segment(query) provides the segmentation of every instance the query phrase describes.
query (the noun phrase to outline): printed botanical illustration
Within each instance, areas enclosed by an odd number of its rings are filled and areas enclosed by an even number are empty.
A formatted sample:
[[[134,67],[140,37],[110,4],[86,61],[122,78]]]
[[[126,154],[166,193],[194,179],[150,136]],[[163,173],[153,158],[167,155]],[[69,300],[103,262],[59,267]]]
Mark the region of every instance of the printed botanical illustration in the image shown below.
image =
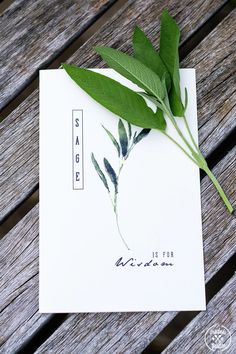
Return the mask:
[[[91,155],[91,159],[94,167],[99,177],[103,183],[108,193],[112,206],[115,216],[117,227],[118,232],[124,244],[129,251],[130,249],[121,231],[119,224],[118,203],[119,181],[120,176],[125,163],[136,144],[138,144],[143,138],[149,134],[150,129],[143,129],[138,133],[136,130],[133,134],[132,128],[130,123],[127,123],[127,128],[125,128],[123,121],[119,118],[118,127],[118,140],[106,127],[102,126],[105,131],[110,139],[116,150],[119,161],[119,166],[117,171],[113,168],[111,163],[104,157],[103,162],[104,168],[104,172],[98,163],[93,152]],[[110,181],[111,187],[107,181]]]

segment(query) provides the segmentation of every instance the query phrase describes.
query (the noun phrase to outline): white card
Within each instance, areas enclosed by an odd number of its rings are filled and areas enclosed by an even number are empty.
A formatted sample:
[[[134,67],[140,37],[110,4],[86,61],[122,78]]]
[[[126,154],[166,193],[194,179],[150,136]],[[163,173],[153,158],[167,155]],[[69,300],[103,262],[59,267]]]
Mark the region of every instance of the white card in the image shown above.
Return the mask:
[[[75,84],[63,69],[40,71],[40,277],[39,310],[44,313],[75,312],[92,312],[205,310],[205,300],[199,170],[184,154],[184,153],[161,133],[154,130],[133,146],[126,160],[118,157],[118,147],[114,144],[103,126],[112,134],[119,143],[118,127],[119,117],[111,113],[96,102]],[[181,92],[187,87],[189,99],[186,115],[194,136],[197,141],[196,86],[194,69],[181,69]],[[142,130],[132,125],[130,139],[127,121],[122,121],[128,137],[128,147],[124,133],[121,155],[130,149],[133,137]],[[131,88],[139,90],[136,86],[110,69],[96,69],[96,71],[117,80]],[[168,123],[168,133],[178,141],[175,131]],[[92,152],[103,173],[95,169],[95,161],[91,157]],[[107,160],[119,177],[117,182]],[[177,119],[183,131],[184,127],[181,117]],[[103,164],[106,157],[107,172]]]

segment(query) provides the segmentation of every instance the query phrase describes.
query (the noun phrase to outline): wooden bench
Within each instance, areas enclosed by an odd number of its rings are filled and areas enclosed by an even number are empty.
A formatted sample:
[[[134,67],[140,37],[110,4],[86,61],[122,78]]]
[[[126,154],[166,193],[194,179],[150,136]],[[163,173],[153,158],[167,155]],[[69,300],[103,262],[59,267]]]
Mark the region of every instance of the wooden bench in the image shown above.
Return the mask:
[[[235,132],[235,33],[236,14],[231,1],[217,0],[178,1],[174,0],[157,1],[153,0],[93,0],[37,1],[16,0],[4,5],[1,15],[0,94],[1,120],[1,188],[0,215],[2,231],[0,254],[0,353],[32,352],[41,353],[142,353],[206,353],[210,352],[204,341],[204,333],[214,324],[224,325],[231,332],[232,342],[226,353],[236,353],[236,348],[234,319],[236,314],[233,304],[235,289],[235,278],[230,267],[234,254],[236,227],[235,215],[229,215],[207,176],[202,175],[201,183],[205,273],[206,284],[213,284],[214,290],[205,312],[196,315],[184,328],[180,328],[163,343],[163,339],[174,321],[180,315],[175,312],[121,313],[53,315],[38,313],[38,208],[37,191],[39,186],[38,175],[38,93],[37,85],[38,69],[50,67],[57,68],[61,60],[87,67],[103,67],[102,63],[91,47],[97,44],[109,45],[127,52],[131,51],[131,32],[135,24],[140,25],[157,46],[156,34],[159,28],[158,19],[163,8],[167,8],[180,25],[182,34],[181,51],[182,67],[195,67],[197,72],[199,136],[201,149],[233,204],[236,205],[235,180],[236,167],[234,142]],[[218,287],[217,274],[222,278]],[[21,211],[28,205],[26,213]],[[32,194],[37,196],[32,202]]]

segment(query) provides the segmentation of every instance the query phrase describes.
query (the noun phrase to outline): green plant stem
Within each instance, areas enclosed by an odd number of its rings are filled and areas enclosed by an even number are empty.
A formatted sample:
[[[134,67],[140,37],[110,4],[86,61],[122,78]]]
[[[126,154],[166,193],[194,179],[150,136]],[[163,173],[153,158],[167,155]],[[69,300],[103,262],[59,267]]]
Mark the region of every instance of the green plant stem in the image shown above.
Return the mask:
[[[165,106],[165,108],[164,106],[165,112],[168,116],[171,122],[181,138],[188,148],[193,155],[195,152],[190,144],[184,136],[182,132],[175,121],[175,119],[171,111]]]
[[[183,147],[179,144],[170,136],[167,133],[163,132],[164,134],[184,152],[186,156],[190,158],[200,169],[204,170],[214,185],[220,196],[224,202],[229,212],[232,213],[234,210],[230,202],[216,178],[209,168],[206,161],[201,152],[194,139],[190,129],[186,118],[185,115],[183,117],[187,130],[193,145],[194,145],[194,148],[191,146],[179,128],[176,122],[172,113],[164,103],[165,102],[161,102],[163,106],[163,110],[167,115],[171,121],[177,131],[179,135],[183,141],[187,146],[192,154],[193,158],[189,155]]]
[[[220,196],[224,202],[229,212],[232,213],[234,211],[233,207],[227,197],[218,181],[214,175],[208,167],[207,164],[206,166],[202,168],[206,173],[207,174],[214,185]]]
[[[194,138],[193,137],[193,136],[190,129],[185,115],[183,117],[185,125],[191,140],[196,150],[200,153],[199,147],[198,146]]]
[[[181,145],[174,139],[168,134],[164,131],[160,131],[169,139],[179,148],[180,148],[189,159],[198,166],[198,164]]]

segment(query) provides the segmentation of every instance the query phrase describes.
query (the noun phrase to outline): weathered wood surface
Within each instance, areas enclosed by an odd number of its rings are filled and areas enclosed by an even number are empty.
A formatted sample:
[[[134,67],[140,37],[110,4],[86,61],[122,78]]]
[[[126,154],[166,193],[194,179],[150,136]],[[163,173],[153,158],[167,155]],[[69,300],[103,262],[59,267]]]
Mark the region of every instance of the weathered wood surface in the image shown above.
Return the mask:
[[[206,156],[213,151],[222,141],[236,126],[236,93],[235,89],[236,85],[236,68],[235,64],[236,42],[233,34],[236,21],[236,10],[233,10],[227,19],[218,25],[183,62],[183,67],[193,67],[196,69],[197,81],[197,92],[199,129],[199,139],[202,151]]]
[[[228,354],[236,354],[236,342],[235,338],[236,330],[236,324],[235,320],[236,316],[236,305],[235,301],[236,285],[236,275],[234,275],[214,298],[210,302],[207,307],[207,312],[202,312],[193,319],[190,323],[161,354],[186,353],[197,354],[201,353],[208,354],[212,353],[213,351],[207,348],[204,339],[205,334],[208,329],[215,325],[223,325],[231,332],[231,343],[225,351]],[[219,350],[214,352],[222,352],[224,351]]]
[[[39,0],[35,1],[17,0],[0,16],[1,24],[1,49],[0,60],[2,73],[0,77],[1,86],[0,90],[1,96],[0,109],[10,101],[37,73],[38,68],[46,65],[56,57],[72,40],[80,35],[107,6],[116,0],[82,0],[78,1],[68,0],[61,2],[59,0],[47,1]],[[227,1],[223,0],[207,1],[202,0],[192,3],[189,7],[189,1],[183,1],[184,5],[180,3],[179,8],[184,14],[185,21],[188,28],[186,32],[189,35],[206,20],[221,6]],[[152,12],[148,11],[150,6],[154,11],[151,19],[152,23],[156,23],[156,19],[155,14],[157,7],[162,8],[165,6],[171,9],[175,5],[176,1],[158,1],[155,6],[153,1],[137,1],[134,5],[134,0],[126,1],[131,6],[127,6],[127,13],[132,14],[133,21],[137,20],[140,13],[147,13],[146,20],[146,24],[150,24],[148,20]],[[119,29],[119,37],[122,42],[121,32]],[[130,17],[125,17],[129,23]],[[132,7],[135,7],[136,11],[132,11]],[[112,32],[110,26],[108,32]]]
[[[38,307],[38,274],[38,206],[35,206],[0,242],[0,265],[5,282],[0,282],[0,301],[2,308],[1,318],[3,323],[7,322],[8,326],[4,326],[1,332],[2,340],[2,353],[11,353],[16,351],[23,341],[27,340],[50,315],[41,315],[37,313]],[[70,347],[70,354],[79,352],[88,353],[98,352],[103,353],[140,353],[166,325],[174,316],[175,312],[155,313],[95,314],[71,315],[45,343],[39,348],[38,353],[67,353]],[[232,255],[234,251],[236,220],[234,216],[229,214],[220,199],[207,176],[201,182],[203,217],[203,227],[206,279],[207,282]],[[225,156],[214,168],[214,172],[224,188],[227,186],[229,196],[234,205],[236,201],[235,184],[235,172],[236,168],[235,154],[236,148]]]
[[[38,90],[29,97],[1,123],[0,127],[3,150],[2,154],[3,158],[2,176],[3,188],[3,194],[0,204],[0,221],[4,217],[30,194],[38,182]],[[225,43],[225,36],[221,37],[222,27],[225,29],[222,34],[233,37],[234,29],[232,25],[234,14],[232,13],[214,30],[214,37],[211,33],[209,39],[205,38],[203,51],[205,56],[204,64],[200,68],[201,80],[197,87],[200,92],[201,105],[199,110],[200,138],[205,140],[206,134],[205,125],[200,124],[204,116],[204,124],[208,123],[216,128],[211,133],[211,146],[206,152],[210,153],[218,143],[224,139],[224,134],[225,125],[229,126],[234,124],[232,102],[233,98],[231,77],[226,78],[225,70],[221,63],[222,55],[221,51],[216,52],[219,58],[215,66],[211,66],[212,51],[211,47],[217,43]],[[152,1],[153,5],[146,8],[144,12],[137,19],[140,0],[125,8],[125,14],[120,10],[119,15],[99,32],[73,56],[70,61],[85,66],[103,66],[98,57],[93,54],[92,45],[102,43],[121,47],[125,50],[130,50],[132,24],[127,19],[131,19],[141,25],[152,39],[156,37],[156,21],[162,9],[156,2]],[[214,98],[211,94],[212,88],[204,84],[211,74],[223,72],[224,78],[224,89],[221,100],[227,102],[219,106]],[[172,1],[168,1],[172,14],[179,10],[177,19],[182,29],[184,39],[189,31],[189,23],[186,16],[191,16],[190,10],[183,0],[175,9]],[[212,10],[205,5],[214,6],[209,2],[200,1],[194,2],[199,10],[192,10],[195,19],[192,23],[192,29],[198,27],[201,22],[204,11],[209,14]],[[200,52],[197,47],[192,53],[190,59],[186,58],[184,62],[185,66],[192,66],[196,64],[196,53]],[[233,54],[235,48],[226,42],[224,49]],[[231,73],[234,68],[233,62],[227,68]],[[227,112],[224,120],[220,118]],[[151,21],[146,21],[151,16]],[[206,143],[203,150],[206,151]],[[108,30],[113,27],[113,31]]]
[[[32,332],[49,318],[49,315],[37,315],[38,287],[38,206],[35,206],[4,238],[0,243],[0,267],[1,271],[0,280],[0,312],[1,316],[0,333],[0,353],[15,353],[19,347],[28,337]],[[7,346],[3,344],[7,341]]]
[[[1,29],[0,34],[1,49],[0,58],[0,90],[1,94],[0,105],[0,110],[24,88],[37,73],[38,69],[50,63],[71,41],[77,37],[111,4],[116,0],[79,0],[81,1],[67,0],[62,1],[56,0],[47,1],[37,0],[32,1],[22,0],[16,0],[0,16]]]
[[[1,353],[13,353],[52,316],[38,314],[38,206],[36,206],[0,241],[0,261],[1,273],[5,277],[0,279],[1,329],[0,333]],[[184,66],[195,66],[198,71],[200,142],[205,154],[209,154],[222,141],[233,125],[233,105],[232,76],[234,68],[232,61],[234,51],[233,34],[233,21],[235,21],[235,13],[231,13],[184,61]],[[165,313],[97,314],[71,315],[45,343],[39,348],[38,353],[68,353],[68,347],[71,353],[84,352],[116,353],[125,352],[140,353],[174,316],[174,311]],[[8,117],[1,123],[3,154],[3,188],[4,194],[1,200],[0,210],[2,218],[28,196],[38,183],[38,92],[36,91],[28,98]],[[156,35],[156,21],[163,7],[168,7],[181,26],[184,40],[200,26],[223,2],[198,0],[188,5],[188,1],[177,2],[173,0],[156,2],[152,1],[145,2],[141,1],[128,1],[114,18],[107,24],[70,59],[71,62],[84,66],[103,66],[98,57],[93,54],[91,47],[95,43],[112,45],[129,52],[132,24],[139,23],[152,40]],[[202,182],[203,226],[206,280],[207,282],[233,254],[236,230],[235,217],[228,214],[214,188],[206,176]],[[214,171],[234,204],[236,200],[235,191],[235,151],[231,150],[216,167]],[[23,78],[27,83],[34,74],[27,72]],[[43,64],[37,63],[36,69]]]

